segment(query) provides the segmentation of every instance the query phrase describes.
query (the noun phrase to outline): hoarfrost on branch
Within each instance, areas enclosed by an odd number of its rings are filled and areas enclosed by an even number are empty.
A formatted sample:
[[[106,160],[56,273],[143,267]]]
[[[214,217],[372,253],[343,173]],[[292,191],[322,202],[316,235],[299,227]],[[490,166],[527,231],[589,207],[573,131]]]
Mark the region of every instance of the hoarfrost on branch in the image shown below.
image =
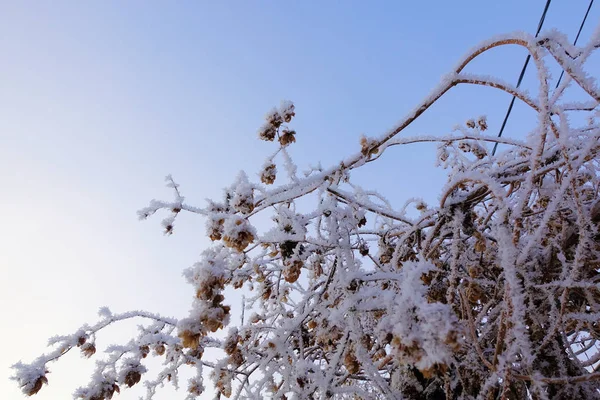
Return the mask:
[[[148,354],[164,358],[163,369],[146,386],[149,400],[166,381],[179,387],[178,372],[189,367],[196,373],[184,388],[188,400],[203,394],[205,378],[211,378],[219,396],[239,398],[488,399],[599,399],[600,361],[600,204],[599,200],[600,90],[584,68],[585,60],[600,46],[600,29],[585,47],[574,47],[557,31],[535,38],[522,33],[493,38],[472,49],[424,100],[391,130],[376,138],[361,138],[358,152],[330,168],[312,167],[300,177],[288,150],[298,136],[291,127],[296,107],[289,101],[268,112],[257,136],[277,147],[259,172],[260,182],[253,182],[242,172],[220,201],[211,201],[203,208],[187,204],[172,176],[166,179],[175,196],[173,201],[153,201],[138,214],[144,219],[159,211],[167,214],[162,227],[172,234],[177,216],[185,211],[201,215],[206,219],[206,234],[214,243],[185,274],[196,295],[188,317],[178,320],[140,311],[116,314],[104,308],[96,325],[85,325],[74,334],[52,338],[53,350],[29,364],[15,363],[15,380],[26,395],[35,395],[48,381],[49,364],[74,348],[89,358],[95,356],[97,335],[107,326],[130,318],[146,319],[138,336],[126,344],[109,346],[88,385],[75,391],[76,399],[107,400],[124,388],[138,384],[144,377]],[[511,94],[538,114],[537,127],[522,141],[489,135],[485,116],[468,120],[450,135],[403,137],[400,133],[450,89],[463,84],[484,86]],[[393,147],[420,142],[438,143],[437,164],[448,171],[448,183],[441,189],[440,204],[430,205],[413,198],[396,208],[375,191],[354,185],[348,173],[376,160]],[[540,83],[536,97],[496,78],[462,71],[474,58],[499,46],[519,46],[531,53]],[[230,320],[231,305],[223,292],[228,286],[245,291],[245,309],[254,313],[237,325]],[[548,62],[558,63],[567,76],[556,90],[549,90]],[[258,214],[272,217],[272,229],[259,233],[252,222]],[[582,88],[580,101],[562,101],[569,85]],[[222,356],[217,362],[203,357],[205,348],[220,348]],[[224,341],[212,336],[228,326],[229,332]],[[489,149],[498,142],[504,150],[493,157]],[[313,201],[311,210],[297,203],[305,197]]]

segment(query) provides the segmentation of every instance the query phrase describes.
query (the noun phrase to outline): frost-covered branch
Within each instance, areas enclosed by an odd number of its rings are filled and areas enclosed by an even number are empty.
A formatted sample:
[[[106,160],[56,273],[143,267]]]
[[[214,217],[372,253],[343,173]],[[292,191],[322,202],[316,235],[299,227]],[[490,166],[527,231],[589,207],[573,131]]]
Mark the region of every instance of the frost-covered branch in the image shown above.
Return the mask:
[[[127,344],[109,346],[87,387],[77,390],[75,397],[92,400],[109,399],[123,387],[136,385],[146,373],[145,358],[151,353],[166,360],[163,370],[146,384],[148,400],[154,397],[159,387],[170,380],[177,388],[180,369],[188,367],[195,371],[186,388],[188,400],[204,393],[204,379],[211,378],[218,396],[258,399],[272,398],[475,399],[513,398],[558,399],[599,399],[600,335],[600,115],[598,91],[584,64],[598,46],[598,33],[586,47],[574,48],[556,31],[537,38],[524,34],[507,35],[486,41],[469,52],[432,92],[395,126],[377,138],[361,137],[356,153],[328,168],[312,167],[300,175],[289,148],[301,137],[292,127],[296,107],[289,101],[268,112],[257,136],[275,146],[259,172],[260,182],[253,182],[246,173],[240,173],[221,199],[211,200],[203,208],[189,205],[171,176],[166,183],[175,192],[173,201],[153,201],[139,213],[142,218],[164,211],[163,229],[170,234],[181,210],[204,216],[207,236],[214,243],[184,275],[196,294],[189,315],[177,320],[143,312],[115,315],[105,312],[99,323],[51,340],[56,349],[28,365],[15,364],[15,378],[26,395],[36,394],[47,381],[48,364],[77,346],[86,357],[94,355],[96,334],[108,325],[139,316],[151,321]],[[452,135],[405,137],[399,135],[452,88],[466,84],[498,89],[518,98],[535,112],[537,124],[524,141],[489,136],[487,119],[482,115],[456,127]],[[437,143],[436,165],[448,171],[448,181],[440,190],[439,204],[427,204],[418,197],[409,198],[404,205],[395,205],[376,191],[354,184],[349,173],[385,156],[391,157],[404,146],[423,142]],[[477,56],[504,45],[518,45],[530,53],[540,78],[535,96],[493,77],[464,72]],[[228,287],[243,292],[246,316],[221,341],[214,336],[232,324]],[[568,73],[563,83],[552,92],[546,58],[557,62]],[[562,100],[568,85],[581,86],[583,99]],[[221,349],[217,360],[207,360],[203,350],[210,347]],[[506,144],[506,150],[492,156],[488,145]],[[269,229],[257,230],[255,220],[272,220]]]

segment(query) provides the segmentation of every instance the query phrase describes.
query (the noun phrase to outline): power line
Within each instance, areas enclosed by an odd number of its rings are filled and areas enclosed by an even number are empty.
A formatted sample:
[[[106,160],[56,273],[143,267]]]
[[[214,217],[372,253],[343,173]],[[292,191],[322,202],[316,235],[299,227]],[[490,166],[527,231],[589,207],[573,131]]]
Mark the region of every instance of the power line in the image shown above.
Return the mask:
[[[498,137],[501,137],[504,129],[506,125],[508,119],[510,115],[516,99],[516,96],[513,95],[502,124],[499,132]],[[545,20],[546,14],[552,0],[547,0],[546,4],[538,24],[537,30],[535,36],[536,37],[538,36]],[[528,54],[518,79],[518,81],[516,86],[518,89],[522,81],[531,57],[532,56]],[[493,148],[492,155],[496,155],[495,154],[498,144],[496,142]]]
[[[573,45],[576,45],[580,35],[588,16],[592,6],[595,0],[591,0],[588,7],[580,26],[578,32],[574,41]],[[560,75],[556,85],[555,90],[559,85],[564,74],[564,70],[563,68]]]

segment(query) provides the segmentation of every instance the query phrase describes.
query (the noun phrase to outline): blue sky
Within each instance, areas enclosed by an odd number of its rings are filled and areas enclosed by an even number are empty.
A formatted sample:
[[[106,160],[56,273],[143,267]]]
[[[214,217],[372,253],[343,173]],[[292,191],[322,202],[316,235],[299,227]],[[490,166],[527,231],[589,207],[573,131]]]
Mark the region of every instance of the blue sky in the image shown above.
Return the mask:
[[[7,1],[0,4],[0,172],[2,178],[0,252],[0,310],[4,317],[1,341],[7,347],[0,358],[0,391],[2,398],[17,399],[22,395],[7,378],[9,365],[21,358],[26,362],[43,351],[46,338],[75,329],[84,322],[94,322],[97,309],[105,304],[115,310],[148,309],[179,317],[186,314],[193,293],[181,277],[180,271],[193,263],[207,243],[203,221],[190,215],[179,219],[174,237],[163,237],[158,219],[138,223],[135,212],[153,198],[171,198],[161,179],[171,172],[190,202],[202,205],[205,198],[217,197],[242,168],[253,178],[273,146],[257,141],[256,134],[264,113],[284,99],[295,101],[297,140],[291,152],[300,168],[321,161],[325,167],[358,150],[360,134],[378,135],[392,126],[424,96],[470,47],[493,35],[519,30],[534,32],[545,1],[506,1],[402,2],[398,1],[210,2],[119,2]],[[434,154],[429,146],[398,147],[354,177],[367,187],[377,189],[398,205],[417,194],[434,203],[445,175],[433,168]],[[454,89],[410,128],[408,134],[445,134],[468,118],[486,113],[492,131],[497,132],[510,97],[487,89],[470,87]],[[63,366],[57,364],[39,398],[68,398],[75,387],[86,382],[90,363],[70,354]],[[526,54],[521,49],[505,48],[480,58],[470,70],[496,75],[515,83]],[[588,4],[588,0],[553,1],[544,28],[559,28],[573,39]],[[531,113],[517,105],[504,135],[522,138],[530,124]],[[600,18],[599,6],[593,8],[580,40],[583,44]],[[522,86],[535,90],[534,72],[530,69]],[[110,338],[126,334],[131,327],[109,333]]]

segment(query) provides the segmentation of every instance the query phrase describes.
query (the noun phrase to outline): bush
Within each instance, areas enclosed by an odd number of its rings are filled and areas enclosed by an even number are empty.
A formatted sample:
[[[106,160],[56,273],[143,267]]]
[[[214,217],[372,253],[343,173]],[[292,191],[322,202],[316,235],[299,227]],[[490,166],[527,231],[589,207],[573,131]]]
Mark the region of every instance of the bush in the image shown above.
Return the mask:
[[[84,399],[109,399],[121,388],[139,383],[146,371],[143,364],[148,354],[164,358],[164,368],[147,386],[149,399],[164,381],[176,382],[179,370],[187,366],[196,372],[187,387],[187,398],[194,398],[204,392],[205,369],[210,369],[218,395],[246,398],[517,399],[599,399],[600,280],[599,123],[600,90],[583,70],[584,62],[600,44],[598,33],[587,47],[573,48],[563,36],[554,32],[538,38],[525,35],[508,35],[484,42],[465,57],[417,107],[392,130],[380,138],[361,138],[360,151],[328,169],[314,169],[300,177],[287,150],[297,139],[291,126],[296,110],[290,101],[269,112],[257,136],[278,146],[259,174],[262,183],[251,182],[243,172],[222,198],[202,208],[187,205],[172,177],[166,178],[176,197],[170,202],[154,201],[139,213],[144,219],[161,210],[169,214],[162,224],[167,233],[173,233],[175,220],[184,211],[205,216],[208,237],[215,243],[185,275],[197,294],[189,317],[176,320],[145,312],[114,314],[104,308],[99,323],[53,340],[54,350],[29,364],[15,364],[15,379],[26,395],[36,394],[47,381],[47,364],[76,347],[89,358],[97,351],[92,340],[107,325],[130,318],[143,318],[149,321],[128,344],[110,347],[87,387],[78,389],[74,396]],[[485,117],[469,120],[451,136],[403,138],[398,135],[450,89],[460,84],[481,85],[509,93],[533,109],[538,115],[538,124],[524,142],[490,135]],[[441,189],[440,205],[432,206],[414,198],[398,209],[377,194],[350,183],[349,172],[379,159],[390,147],[425,141],[438,143],[437,163],[448,171],[448,183]],[[538,98],[494,78],[464,73],[463,68],[482,53],[503,45],[523,46],[530,53],[540,79]],[[254,313],[220,341],[214,334],[229,325],[230,307],[223,293],[228,286],[247,291],[246,310]],[[548,58],[565,70],[565,79],[555,91],[549,88]],[[569,84],[581,87],[581,102],[565,102],[562,95]],[[251,223],[259,215],[272,217],[272,230],[259,233]],[[223,357],[215,362],[203,357],[205,348],[221,348]],[[507,150],[493,156],[489,149],[498,142]],[[315,201],[307,211],[297,202],[305,197]]]

